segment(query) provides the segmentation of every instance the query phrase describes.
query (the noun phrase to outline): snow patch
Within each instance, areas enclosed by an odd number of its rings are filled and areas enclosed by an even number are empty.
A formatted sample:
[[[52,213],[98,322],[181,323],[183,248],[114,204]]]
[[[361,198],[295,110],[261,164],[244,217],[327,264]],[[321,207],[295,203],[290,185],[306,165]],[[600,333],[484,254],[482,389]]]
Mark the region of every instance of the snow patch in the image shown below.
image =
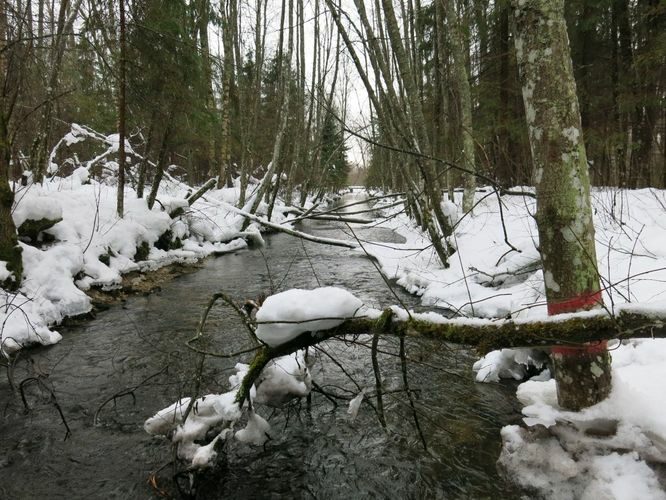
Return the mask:
[[[257,313],[256,318],[258,325],[256,333],[258,338],[270,346],[280,345],[293,339],[305,332],[314,332],[330,329],[341,324],[347,319],[354,317],[363,305],[361,301],[349,292],[343,289],[334,287],[323,287],[311,290],[293,289],[273,295],[267,298]]]

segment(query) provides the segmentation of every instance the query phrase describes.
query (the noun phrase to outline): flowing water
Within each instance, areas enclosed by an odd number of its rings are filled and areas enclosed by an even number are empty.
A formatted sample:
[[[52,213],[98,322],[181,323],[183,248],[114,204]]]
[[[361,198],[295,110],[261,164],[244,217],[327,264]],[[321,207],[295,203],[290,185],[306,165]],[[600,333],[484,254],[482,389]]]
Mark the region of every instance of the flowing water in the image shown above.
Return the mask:
[[[272,425],[272,438],[262,449],[231,442],[213,470],[195,476],[175,471],[168,441],[147,435],[142,428],[144,420],[192,390],[197,357],[183,346],[192,335],[204,306],[213,292],[223,291],[239,300],[294,287],[343,286],[374,307],[383,307],[398,302],[368,259],[343,249],[302,241],[283,234],[268,235],[264,249],[247,250],[204,261],[198,271],[183,275],[149,296],[137,296],[98,314],[95,319],[60,329],[64,339],[57,345],[22,352],[13,369],[14,392],[5,376],[0,381],[0,499],[105,498],[151,498],[187,495],[198,498],[519,498],[521,494],[500,478],[494,466],[500,451],[500,427],[520,420],[514,385],[475,384],[471,367],[475,354],[459,347],[421,339],[406,340],[407,374],[414,410],[405,391],[398,339],[382,339],[380,361],[386,429],[379,424],[368,337],[349,342],[329,341],[315,357],[312,376],[327,396],[315,391],[309,403],[298,400],[281,409],[259,409]],[[247,335],[232,310],[215,306],[206,327],[212,350],[234,352],[247,346]],[[208,358],[204,371],[204,393],[228,391],[227,379],[238,359]],[[302,229],[319,236],[346,237],[347,228],[331,221],[302,224]],[[361,239],[398,243],[400,237],[391,231],[358,227],[354,228]],[[360,386],[368,393],[354,421],[347,414],[347,401],[358,393]],[[410,307],[418,307],[418,299],[396,289],[399,298]],[[72,433],[67,435],[64,419]]]

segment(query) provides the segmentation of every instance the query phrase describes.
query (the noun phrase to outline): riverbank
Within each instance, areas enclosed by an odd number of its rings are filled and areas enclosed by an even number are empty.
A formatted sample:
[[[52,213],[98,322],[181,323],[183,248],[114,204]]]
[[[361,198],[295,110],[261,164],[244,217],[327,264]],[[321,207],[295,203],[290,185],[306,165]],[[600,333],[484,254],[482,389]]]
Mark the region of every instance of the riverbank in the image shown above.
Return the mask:
[[[145,199],[138,199],[132,189],[125,189],[125,214],[121,220],[116,215],[116,186],[113,178],[91,179],[83,166],[67,177],[55,177],[40,184],[16,185],[16,206],[12,214],[21,236],[24,276],[18,292],[12,294],[0,288],[1,351],[8,355],[28,345],[52,345],[62,338],[56,328],[65,318],[86,315],[92,311],[94,302],[102,304],[128,293],[143,293],[158,286],[176,267],[192,265],[209,256],[223,254],[246,248],[248,239],[252,244],[261,244],[260,227],[256,224],[241,232],[243,217],[229,211],[227,206],[236,204],[240,195],[239,186],[209,191],[190,207],[185,198],[194,190],[189,186],[170,177],[163,181],[155,206],[149,210]],[[284,205],[278,199],[273,214],[275,222],[283,220]],[[12,278],[4,263],[0,261],[0,282]],[[24,229],[36,223],[44,229],[30,232]],[[251,183],[248,188],[248,194],[257,186]],[[181,214],[171,217],[177,207]],[[258,214],[267,209],[261,205]]]
[[[541,352],[527,349],[506,349],[490,353],[474,365],[478,382],[496,382],[503,378],[522,380],[534,369],[541,374],[518,386],[517,397],[523,405],[524,426],[508,426],[502,430],[504,447],[498,463],[514,481],[527,490],[549,498],[666,499],[666,392],[662,388],[666,375],[666,339],[645,339],[613,343],[611,348],[613,388],[609,398],[597,405],[579,412],[566,412],[558,407],[555,382],[551,377],[546,358]],[[420,295],[424,304],[445,308],[461,316],[493,320],[512,319],[537,320],[547,317],[543,274],[538,251],[538,234],[533,216],[536,210],[536,200],[530,197],[504,196],[500,198],[491,194],[478,195],[474,215],[461,218],[456,206],[448,204],[448,212],[456,229],[452,242],[458,251],[451,257],[449,269],[440,267],[426,236],[396,207],[385,209],[386,220],[379,226],[393,229],[407,239],[403,245],[366,245],[366,250],[376,257],[386,275],[412,293]],[[653,189],[627,190],[597,188],[592,191],[598,265],[606,308],[611,312],[621,307],[637,309],[646,313],[666,310],[666,191]]]

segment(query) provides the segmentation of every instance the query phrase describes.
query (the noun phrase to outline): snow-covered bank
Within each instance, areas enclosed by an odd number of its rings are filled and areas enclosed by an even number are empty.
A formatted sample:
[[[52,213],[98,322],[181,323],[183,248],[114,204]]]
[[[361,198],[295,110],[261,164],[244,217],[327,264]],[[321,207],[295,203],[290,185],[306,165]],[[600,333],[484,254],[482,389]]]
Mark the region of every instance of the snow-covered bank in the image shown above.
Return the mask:
[[[520,386],[517,393],[529,431],[512,425],[503,430],[504,448],[500,463],[509,476],[522,486],[550,498],[666,498],[664,478],[660,484],[651,464],[666,464],[666,392],[662,387],[666,372],[666,340],[645,339],[612,347],[613,391],[606,401],[579,413],[565,412],[558,408],[554,382],[547,371]],[[411,292],[420,294],[424,303],[452,310],[462,316],[535,320],[547,317],[544,283],[537,250],[538,236],[534,219],[535,199],[503,196],[501,214],[496,195],[483,198],[472,216],[459,220],[453,242],[459,251],[452,256],[448,270],[439,266],[426,238],[405,215],[392,208],[393,216],[381,224],[395,230],[407,239],[403,245],[366,245],[366,249],[378,259],[385,273]],[[592,192],[599,270],[603,282],[605,306],[612,312],[621,303],[666,312],[666,191],[650,189],[637,190],[597,189]],[[491,353],[476,364],[477,380],[491,382],[503,377],[524,378],[527,363],[545,368],[545,358],[534,350],[506,350]]]
[[[46,219],[59,222],[39,234],[39,241],[21,242],[24,274],[19,293],[8,293],[0,288],[0,329],[3,353],[10,353],[30,344],[52,344],[61,339],[60,334],[53,328],[65,318],[86,313],[91,310],[91,301],[84,291],[94,287],[110,290],[121,286],[121,275],[133,271],[149,271],[174,263],[192,263],[206,256],[246,248],[246,238],[261,240],[258,226],[254,225],[241,234],[242,217],[225,209],[225,203],[236,203],[240,192],[238,187],[210,191],[188,208],[185,198],[193,188],[170,178],[163,182],[154,208],[149,210],[145,199],[138,199],[131,188],[125,189],[125,216],[120,220],[116,214],[116,187],[112,177],[100,180],[89,179],[87,168],[81,166],[68,177],[55,177],[41,184],[29,184],[25,187],[17,186],[15,208],[12,215],[18,228],[25,222]],[[283,205],[278,203],[274,212],[274,220],[283,220]],[[169,215],[175,207],[187,207],[183,214],[173,218]],[[5,263],[0,261],[0,282],[8,277]]]

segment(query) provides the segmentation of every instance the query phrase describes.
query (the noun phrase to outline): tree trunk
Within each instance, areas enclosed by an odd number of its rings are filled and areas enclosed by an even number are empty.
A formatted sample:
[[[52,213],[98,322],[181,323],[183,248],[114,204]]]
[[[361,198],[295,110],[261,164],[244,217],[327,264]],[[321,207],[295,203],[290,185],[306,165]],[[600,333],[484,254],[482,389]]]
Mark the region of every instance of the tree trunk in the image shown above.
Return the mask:
[[[219,169],[218,188],[227,187],[232,187],[231,164],[231,125],[230,121],[231,117],[230,113],[231,101],[231,89],[233,78],[234,67],[232,41],[232,27],[235,20],[231,18],[231,8],[226,11],[225,6],[226,1],[221,3],[221,18],[222,22],[224,55],[223,64],[222,117],[222,139],[221,156]]]
[[[475,148],[473,134],[471,93],[466,65],[465,47],[461,24],[457,17],[453,0],[446,0],[445,10],[447,22],[451,35],[453,58],[453,66],[454,80],[459,102],[463,160],[464,167],[473,172],[475,171]],[[466,213],[471,211],[474,204],[474,198],[476,187],[476,180],[473,174],[465,173],[464,178],[463,211]]]
[[[12,209],[14,198],[14,194],[9,185],[10,152],[9,115],[15,95],[10,94],[17,91],[12,85],[8,85],[9,76],[8,71],[9,54],[12,50],[8,39],[6,2],[0,2],[0,124],[0,261],[6,261],[7,270],[13,274],[14,279],[10,278],[4,282],[0,282],[0,286],[12,290],[17,290],[21,282],[22,268],[21,248],[18,244],[16,230],[12,216]]]
[[[268,170],[256,194],[250,210],[250,214],[255,214],[260,204],[262,199],[269,191],[273,175],[277,172],[279,176],[281,170],[278,166],[288,122],[290,98],[289,86],[288,82],[293,51],[293,26],[291,22],[292,18],[293,0],[289,0],[288,4],[289,14],[289,28],[288,47],[287,54],[285,58],[285,64],[279,63],[282,68],[281,73],[282,87],[282,100],[280,112],[280,121],[273,149],[272,160]],[[244,231],[249,226],[250,220],[246,219],[244,222],[241,230]]]
[[[534,166],[534,176],[537,198],[537,222],[549,315],[600,307],[602,303],[597,267],[587,162],[564,13],[564,0],[520,0],[513,3],[515,44]],[[607,397],[611,386],[610,358],[604,341],[593,346],[555,349],[552,354],[557,384],[559,405],[566,409],[577,410],[595,404]]]
[[[152,209],[156,200],[159,188],[164,172],[168,158],[168,151],[171,128],[173,117],[173,113],[170,113],[163,135],[155,171],[155,175],[151,186],[151,190],[147,202],[148,208]]]
[[[117,213],[118,217],[122,218],[124,214],[124,195],[125,177],[126,155],[125,149],[126,121],[125,113],[126,109],[125,86],[126,86],[125,63],[126,54],[125,37],[125,0],[119,0],[119,47],[120,51],[119,64],[118,116],[118,132],[119,136],[118,155],[118,176],[117,199]]]

